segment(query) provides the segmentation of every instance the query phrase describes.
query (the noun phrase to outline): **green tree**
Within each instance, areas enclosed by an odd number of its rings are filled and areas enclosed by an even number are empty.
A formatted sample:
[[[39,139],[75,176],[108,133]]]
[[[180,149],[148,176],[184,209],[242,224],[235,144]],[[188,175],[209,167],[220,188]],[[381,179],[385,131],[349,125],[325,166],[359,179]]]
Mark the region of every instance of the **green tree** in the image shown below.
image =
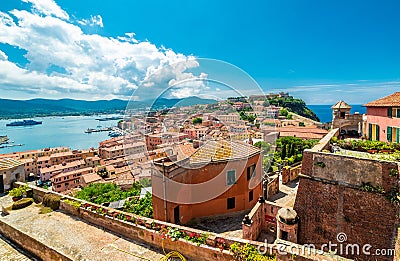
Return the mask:
[[[256,116],[252,114],[251,113],[248,117],[248,121],[251,123],[254,123]]]
[[[248,120],[248,116],[247,115],[244,111],[240,111],[239,116],[240,114],[240,119],[243,120]]]
[[[192,122],[194,124],[202,124],[203,119],[199,117],[197,117],[193,119]]]
[[[283,116],[287,117],[288,115],[288,111],[285,109],[281,109],[279,114],[281,115],[279,116]]]

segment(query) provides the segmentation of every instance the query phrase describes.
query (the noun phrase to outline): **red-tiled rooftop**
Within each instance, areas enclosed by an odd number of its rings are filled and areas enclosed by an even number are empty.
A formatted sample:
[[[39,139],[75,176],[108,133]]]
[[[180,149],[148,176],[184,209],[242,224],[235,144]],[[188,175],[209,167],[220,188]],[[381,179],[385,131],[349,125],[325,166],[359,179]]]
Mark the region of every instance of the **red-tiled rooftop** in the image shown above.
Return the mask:
[[[396,92],[392,94],[368,103],[364,104],[364,106],[369,107],[391,107],[400,106],[400,92]]]
[[[299,138],[306,139],[320,139],[324,137],[328,132],[327,130],[321,129],[314,126],[309,126],[311,127],[284,127],[276,128],[276,131],[280,133],[280,137],[294,136]]]
[[[350,105],[343,101],[340,101],[338,102],[330,108],[335,109],[351,109],[352,107]]]

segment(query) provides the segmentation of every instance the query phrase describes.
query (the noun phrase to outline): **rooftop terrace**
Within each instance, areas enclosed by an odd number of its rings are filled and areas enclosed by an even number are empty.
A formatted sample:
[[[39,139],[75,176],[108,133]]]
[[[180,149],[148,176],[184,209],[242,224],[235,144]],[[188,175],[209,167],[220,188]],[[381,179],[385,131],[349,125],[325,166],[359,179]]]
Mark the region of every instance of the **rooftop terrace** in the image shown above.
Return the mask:
[[[149,260],[159,260],[163,255],[158,251],[150,247],[134,241],[125,238],[98,227],[91,225],[75,216],[69,215],[60,211],[55,211],[48,214],[39,214],[40,209],[34,204],[26,208],[11,211],[10,215],[0,217],[0,221],[14,228],[52,248],[73,260],[142,260],[145,258]],[[11,201],[8,196],[0,197],[0,205]],[[28,260],[22,254],[20,260]],[[19,260],[17,259],[6,259],[9,260]],[[5,260],[1,256],[0,260]],[[12,250],[9,254],[13,254]],[[15,253],[15,256],[20,256]]]

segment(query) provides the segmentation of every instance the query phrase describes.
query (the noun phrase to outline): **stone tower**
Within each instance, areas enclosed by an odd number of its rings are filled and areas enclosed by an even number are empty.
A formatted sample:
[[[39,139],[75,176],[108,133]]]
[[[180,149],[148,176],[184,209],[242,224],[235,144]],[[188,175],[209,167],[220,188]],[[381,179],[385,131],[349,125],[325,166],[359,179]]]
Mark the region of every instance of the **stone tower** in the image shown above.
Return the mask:
[[[343,101],[340,101],[331,107],[332,109],[332,122],[336,121],[334,120],[337,119],[346,119],[349,117],[351,108],[352,108],[350,105]]]
[[[277,238],[295,243],[297,243],[298,223],[298,219],[297,212],[294,210],[290,208],[282,208],[278,211],[277,216]]]

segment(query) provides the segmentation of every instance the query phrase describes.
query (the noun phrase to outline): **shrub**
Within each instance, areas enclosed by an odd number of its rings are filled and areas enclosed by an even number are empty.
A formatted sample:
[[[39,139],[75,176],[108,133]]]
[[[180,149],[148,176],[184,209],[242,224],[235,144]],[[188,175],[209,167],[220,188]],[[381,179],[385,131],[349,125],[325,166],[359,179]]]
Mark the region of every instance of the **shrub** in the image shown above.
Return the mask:
[[[26,185],[25,186],[21,186],[14,188],[9,191],[8,195],[14,197],[21,197],[25,194],[26,194],[27,191],[30,190],[30,187]]]
[[[259,253],[256,247],[247,243],[244,245],[242,245],[238,243],[232,243],[230,247],[230,251],[232,252],[236,259],[236,260],[245,261],[259,261],[276,260],[276,257],[274,256],[263,255]]]
[[[9,191],[8,195],[12,197],[22,197],[23,193],[23,190],[21,190],[21,187],[16,187],[18,188],[14,188]]]
[[[34,202],[32,198],[25,198],[21,199],[13,203],[12,208],[12,210],[21,209],[26,207],[30,205]]]
[[[49,193],[45,195],[43,199],[43,205],[47,207],[49,207],[53,210],[55,210],[59,209],[61,197],[57,195]]]
[[[81,202],[80,202],[76,200],[75,200],[66,199],[62,201],[69,205],[73,207],[76,211],[77,210],[81,207]]]

